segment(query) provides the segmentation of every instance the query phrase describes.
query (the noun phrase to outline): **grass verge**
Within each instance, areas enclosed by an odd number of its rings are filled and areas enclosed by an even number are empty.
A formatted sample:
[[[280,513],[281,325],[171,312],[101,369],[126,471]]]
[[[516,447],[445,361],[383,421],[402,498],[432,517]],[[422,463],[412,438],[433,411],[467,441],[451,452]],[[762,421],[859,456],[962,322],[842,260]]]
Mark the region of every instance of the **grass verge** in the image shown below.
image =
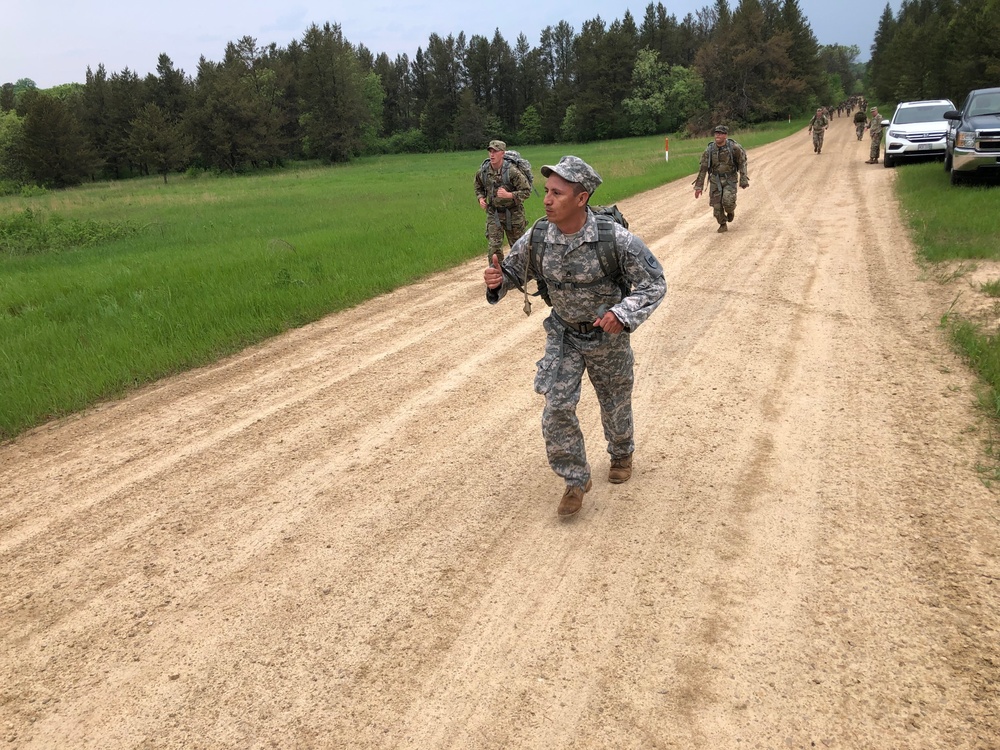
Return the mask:
[[[945,280],[965,274],[979,262],[1000,262],[1000,187],[991,181],[952,187],[940,161],[897,166],[897,191],[920,254],[928,263],[952,267],[953,271],[941,275]],[[949,310],[942,317],[942,325],[947,331],[953,346],[977,374],[982,384],[978,394],[978,403],[990,418],[994,434],[1000,419],[1000,335],[993,321],[971,320]],[[994,451],[991,438],[986,448],[993,466],[980,469],[984,479],[991,482],[1000,480],[1000,452]],[[979,291],[986,297],[1000,297],[1000,278],[980,282]]]

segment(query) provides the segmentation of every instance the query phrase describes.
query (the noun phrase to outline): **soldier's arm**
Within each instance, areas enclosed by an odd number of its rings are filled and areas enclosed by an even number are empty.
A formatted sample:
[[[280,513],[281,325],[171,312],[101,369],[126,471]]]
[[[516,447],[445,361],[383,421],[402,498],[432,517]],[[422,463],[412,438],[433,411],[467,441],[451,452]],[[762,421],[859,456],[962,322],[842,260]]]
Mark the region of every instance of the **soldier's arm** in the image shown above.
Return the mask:
[[[709,170],[709,166],[707,156],[707,152],[704,152],[701,157],[700,162],[700,167],[699,172],[694,182],[692,183],[696,191],[703,191],[706,177]]]
[[[525,269],[527,265],[532,231],[530,227],[528,231],[517,240],[501,264],[501,268],[503,279],[501,285],[496,289],[486,288],[486,296],[488,303],[495,304],[504,297],[509,289],[518,287],[518,283],[523,285]]]
[[[482,180],[482,175],[481,171],[477,171],[474,182],[476,195],[478,199],[487,199],[487,193]]]
[[[615,229],[619,263],[623,273],[631,287],[631,294],[609,309],[629,332],[633,331],[651,315],[663,300],[667,286],[662,266],[642,240],[621,226],[616,225]]]

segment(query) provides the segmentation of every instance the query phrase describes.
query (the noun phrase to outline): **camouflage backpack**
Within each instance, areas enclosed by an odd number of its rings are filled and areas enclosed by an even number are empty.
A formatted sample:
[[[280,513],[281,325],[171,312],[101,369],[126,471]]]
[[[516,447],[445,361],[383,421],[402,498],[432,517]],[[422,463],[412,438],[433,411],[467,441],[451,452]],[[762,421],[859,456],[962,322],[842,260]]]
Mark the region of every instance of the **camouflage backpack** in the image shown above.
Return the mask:
[[[513,186],[509,177],[509,170],[511,163],[520,170],[525,177],[533,193],[537,193],[534,184],[534,180],[531,163],[515,150],[506,150],[504,154],[501,170],[501,182],[503,187],[513,192]],[[489,184],[487,180],[490,167],[490,159],[486,158],[481,165],[481,172],[482,182],[484,186]]]
[[[628,228],[628,222],[615,204],[610,206],[589,206],[590,211],[595,214],[598,224],[598,241],[596,247],[598,259],[604,276],[591,282],[562,284],[568,288],[583,288],[595,285],[609,278],[618,285],[623,299],[631,293],[631,288],[621,269],[617,256],[614,223]],[[551,306],[548,288],[549,283],[541,274],[542,264],[545,248],[544,240],[549,221],[543,217],[536,221],[531,230],[530,248],[525,281],[535,278],[539,289],[531,296],[541,296],[547,305]],[[526,301],[526,314],[530,309],[530,304]]]

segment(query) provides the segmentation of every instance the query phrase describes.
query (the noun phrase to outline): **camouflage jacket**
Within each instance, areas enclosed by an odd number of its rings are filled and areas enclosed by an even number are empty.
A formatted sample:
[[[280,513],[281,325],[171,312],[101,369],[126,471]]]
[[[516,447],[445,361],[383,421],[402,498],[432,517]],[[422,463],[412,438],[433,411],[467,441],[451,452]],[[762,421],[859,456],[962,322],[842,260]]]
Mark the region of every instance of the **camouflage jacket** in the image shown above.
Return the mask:
[[[696,190],[703,190],[706,175],[735,175],[738,171],[741,181],[748,180],[747,169],[747,157],[745,149],[735,141],[728,138],[726,144],[721,147],[717,146],[714,141],[709,144],[701,156],[700,170],[694,184]]]
[[[522,205],[531,195],[531,187],[526,176],[513,164],[509,164],[507,168],[510,185],[504,186],[502,180],[502,170],[494,170],[490,165],[485,171],[485,181],[483,169],[477,170],[475,178],[475,190],[477,197],[486,199],[487,207],[507,209]],[[501,187],[507,187],[514,195],[514,199],[501,199],[496,196],[497,190]]]
[[[883,118],[881,114],[875,114],[877,115],[869,120],[869,128],[872,139],[881,137],[883,128],[882,124]]]
[[[829,125],[829,119],[824,115],[818,116],[814,115],[809,124],[809,131],[823,129]]]
[[[598,227],[595,215],[588,211],[587,219],[580,232],[569,236],[563,234],[554,223],[549,223],[545,239],[542,274],[546,280],[553,309],[558,316],[569,322],[593,322],[602,306],[613,313],[628,331],[633,331],[653,313],[666,294],[666,283],[662,267],[642,240],[619,224],[614,224],[616,249],[619,266],[631,288],[631,293],[623,299],[618,285],[603,274],[597,254]],[[502,264],[503,285],[495,290],[487,289],[487,301],[494,305],[512,288],[517,289],[514,279],[523,284],[533,234],[530,230],[517,240]]]

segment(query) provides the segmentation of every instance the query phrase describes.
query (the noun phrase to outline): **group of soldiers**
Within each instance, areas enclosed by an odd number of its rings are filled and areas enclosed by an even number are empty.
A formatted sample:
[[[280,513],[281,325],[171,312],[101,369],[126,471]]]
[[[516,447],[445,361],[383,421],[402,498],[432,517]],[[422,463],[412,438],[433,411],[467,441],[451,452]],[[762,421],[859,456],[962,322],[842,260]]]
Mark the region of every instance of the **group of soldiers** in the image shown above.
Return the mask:
[[[475,176],[475,193],[485,214],[489,264],[483,275],[488,303],[496,304],[513,288],[525,293],[524,313],[530,314],[528,281],[534,279],[552,311],[543,324],[547,335],[543,358],[538,361],[534,387],[546,399],[542,415],[542,432],[550,467],[566,484],[556,512],[565,519],[578,513],[593,482],[576,411],[585,371],[597,394],[609,459],[608,483],[619,484],[632,478],[634,445],[632,402],[634,379],[630,334],[655,311],[667,293],[663,267],[640,238],[590,205],[590,199],[602,181],[598,172],[577,156],[564,156],[557,164],[543,166],[545,215],[528,230],[524,204],[533,190],[532,179],[517,165],[529,166],[508,156],[505,142],[493,139],[488,146],[489,156]],[[718,125],[700,159],[700,170],[693,184],[696,200],[704,191],[708,179],[709,201],[721,234],[735,218],[737,188],[748,188],[747,151],[730,137],[726,125]],[[878,162],[883,122],[875,106],[865,118],[866,101],[857,96],[838,106],[836,116],[859,109],[853,117],[859,141],[867,128],[872,140],[870,164]],[[822,152],[824,134],[831,122],[833,108],[818,108],[809,125],[816,155]],[[506,238],[510,249],[504,258],[503,243]]]
[[[883,132],[882,117],[878,112],[877,107],[871,107],[869,111],[870,117],[866,117],[865,112],[866,101],[862,98],[858,98],[857,103],[860,107],[853,117],[857,138],[861,142],[865,129],[869,131],[871,139],[870,157],[865,164],[878,164]],[[811,135],[815,153],[821,153],[825,133],[831,122],[831,112],[830,108],[819,107],[810,121],[807,130]],[[853,101],[847,107],[848,115],[853,109]]]
[[[495,305],[513,288],[525,293],[525,314],[530,314],[528,280],[534,279],[552,311],[542,324],[547,334],[543,358],[538,361],[534,387],[546,399],[542,415],[542,430],[549,466],[566,484],[556,512],[563,519],[577,514],[594,482],[576,412],[586,371],[598,399],[609,461],[607,480],[612,485],[628,481],[633,475],[634,429],[632,402],[635,363],[629,336],[658,308],[667,290],[662,266],[645,243],[622,224],[591,208],[590,199],[603,180],[598,173],[578,156],[566,155],[557,164],[543,166],[545,216],[528,229],[523,203],[532,193],[532,181],[508,154],[504,141],[492,140],[488,147],[489,156],[475,176],[475,191],[480,207],[485,211],[489,266],[484,272],[487,302]],[[704,191],[707,177],[710,203],[721,234],[735,217],[737,186],[745,190],[749,185],[746,150],[729,136],[727,125],[718,125],[701,157],[699,173],[693,184],[696,200]],[[509,244],[509,253],[503,257],[504,238]]]

